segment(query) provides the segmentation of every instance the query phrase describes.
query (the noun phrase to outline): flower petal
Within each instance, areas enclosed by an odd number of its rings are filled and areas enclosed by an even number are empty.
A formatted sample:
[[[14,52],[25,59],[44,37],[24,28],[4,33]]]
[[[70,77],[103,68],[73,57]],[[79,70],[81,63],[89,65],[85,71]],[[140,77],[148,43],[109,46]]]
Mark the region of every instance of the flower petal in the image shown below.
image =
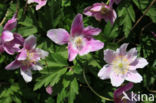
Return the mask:
[[[118,55],[122,56],[126,55],[126,51],[128,44],[129,43],[125,43],[121,45],[119,49],[118,48],[116,52],[118,53]]]
[[[37,1],[38,5],[36,6],[36,10],[38,10],[42,7],[46,5],[47,1],[48,0],[37,0],[38,2]]]
[[[98,40],[92,39],[89,41],[90,47],[91,45],[91,50],[90,51],[92,52],[97,51],[103,48],[104,47],[104,43]]]
[[[5,30],[9,30],[10,31],[16,27],[17,23],[16,15],[18,14],[13,14],[15,15],[11,18],[13,19],[8,20],[8,21],[5,25],[3,29]]]
[[[77,14],[73,21],[71,28],[71,31],[70,32],[72,36],[76,35],[80,35],[83,30],[83,21],[82,14]]]
[[[146,59],[142,58],[137,58],[132,64],[131,62],[129,69],[132,70],[136,70],[138,68],[144,68],[147,64],[148,66],[148,63]]]
[[[90,7],[85,8],[83,13],[88,16],[92,16],[94,14],[89,10],[93,7],[92,6],[88,6]]]
[[[77,55],[78,53],[78,51],[73,47],[71,43],[69,43],[68,46],[68,55],[69,61],[73,61]]]
[[[17,69],[20,67],[20,62],[16,60],[13,61],[5,67],[6,70],[10,70]]]
[[[3,31],[1,37],[1,38],[4,42],[8,42],[13,40],[14,38],[13,33],[9,31],[5,30],[7,31]]]
[[[50,54],[48,52],[41,49],[38,49],[39,53],[40,53],[40,57],[43,59],[45,59],[45,57],[46,57]]]
[[[125,77],[126,80],[131,82],[138,83],[139,83],[143,80],[141,75],[136,71],[130,71],[132,72],[128,72]]]
[[[117,74],[114,72],[113,71],[110,75],[111,83],[113,86],[117,87],[121,85],[124,81],[124,76],[119,74]]]
[[[93,26],[89,26],[85,28],[84,29],[82,34],[84,34],[86,36],[98,35],[101,31],[101,29],[92,27]]]
[[[104,65],[102,69],[98,72],[98,77],[103,80],[106,79],[110,78],[111,68],[108,64],[106,65]]]
[[[18,54],[17,60],[20,60],[18,61],[22,60],[26,60],[27,58],[27,52],[24,48],[23,51],[22,49],[19,55]]]
[[[51,40],[57,44],[61,45],[66,44],[69,40],[69,36],[68,32],[64,29],[63,29],[59,28],[61,29],[50,29],[47,33],[48,38],[52,39]]]
[[[34,70],[38,70],[39,71],[43,69],[41,65],[38,63],[33,65],[32,66],[33,71]]]
[[[32,0],[27,0],[27,3],[30,4],[36,1]]]
[[[32,81],[32,76],[31,69],[25,69],[27,70],[20,69],[21,74],[23,77],[25,81],[25,82],[29,83],[28,82]]]
[[[107,49],[105,50],[104,51],[104,59],[107,63],[111,64],[114,58],[115,58],[115,53],[116,55],[115,51]]]
[[[25,39],[24,44],[24,48],[28,49],[29,50],[36,46],[36,37],[33,35],[31,35]]]
[[[81,50],[80,49],[79,53],[81,56],[89,53],[90,52],[98,51],[99,50],[103,48],[104,47],[104,43],[98,40],[92,39],[89,40],[85,39],[84,38],[85,44]]]
[[[133,83],[129,82],[129,83],[123,86],[122,86],[115,91],[114,93],[114,97],[120,97],[123,93],[123,91],[126,92],[132,88],[133,88]]]
[[[47,86],[49,87],[46,87],[46,92],[50,95],[51,95],[53,91],[51,86]]]

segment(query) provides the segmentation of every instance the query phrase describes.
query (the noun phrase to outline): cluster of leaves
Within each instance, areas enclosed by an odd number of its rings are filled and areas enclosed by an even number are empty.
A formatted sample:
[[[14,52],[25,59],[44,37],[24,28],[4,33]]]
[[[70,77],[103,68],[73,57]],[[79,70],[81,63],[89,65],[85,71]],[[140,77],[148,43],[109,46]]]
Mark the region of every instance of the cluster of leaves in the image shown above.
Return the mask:
[[[30,83],[25,83],[18,70],[12,71],[8,71],[4,69],[6,65],[12,61],[15,57],[10,56],[4,53],[0,55],[0,103],[43,103],[106,103],[107,101],[102,100],[90,91],[83,77],[83,72],[85,71],[87,79],[92,87],[100,94],[109,98],[113,98],[113,93],[116,88],[112,87],[109,80],[101,81],[97,76],[98,71],[101,69],[104,64],[103,57],[103,50],[88,54],[82,57],[77,57],[77,59],[72,62],[68,62],[68,52],[66,46],[59,46],[55,44],[48,39],[46,35],[47,31],[52,28],[64,28],[69,31],[71,26],[72,21],[77,13],[82,13],[85,7],[89,6],[96,2],[106,2],[106,0],[48,0],[46,6],[41,9],[42,10],[36,11],[34,10],[36,4],[27,5],[25,0],[4,0],[0,2],[0,21],[4,21],[3,20],[5,16],[5,22],[12,17],[12,16],[18,9],[18,23],[17,27],[15,31],[19,33],[24,37],[26,37],[33,34],[37,37],[38,47],[43,49],[49,52],[49,55],[44,62],[44,59],[41,63],[45,66],[43,70],[39,72],[33,72],[33,81]],[[156,43],[156,39],[151,32],[156,32],[156,4],[152,5],[141,21],[138,24],[134,29],[133,26],[137,21],[145,12],[150,4],[154,0],[122,0],[119,5],[114,5],[114,9],[116,10],[118,16],[116,21],[113,26],[109,23],[105,23],[104,21],[98,22],[93,18],[84,16],[84,22],[85,26],[92,25],[92,26],[101,28],[102,31],[100,35],[95,38],[99,39],[105,43],[104,49],[108,48],[116,50],[115,49],[125,42],[127,42],[131,45],[128,47],[137,47],[138,51],[138,55],[144,57],[149,61],[149,65],[145,68],[138,71],[143,75],[144,79],[143,82],[135,85],[135,91],[139,91],[142,93],[149,93],[153,90],[156,89],[154,85],[155,84],[156,62],[156,49],[155,47]],[[50,97],[45,91],[45,88],[50,85],[53,89],[53,93]],[[2,26],[1,24],[0,31],[1,31]]]

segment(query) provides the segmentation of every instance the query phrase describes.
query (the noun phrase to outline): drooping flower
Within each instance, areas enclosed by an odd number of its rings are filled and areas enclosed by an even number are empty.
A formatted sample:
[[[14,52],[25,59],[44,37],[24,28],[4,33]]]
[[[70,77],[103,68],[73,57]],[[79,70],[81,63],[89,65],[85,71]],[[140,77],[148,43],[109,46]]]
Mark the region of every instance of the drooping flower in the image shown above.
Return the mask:
[[[91,36],[97,35],[102,31],[98,28],[96,28],[89,26],[84,28],[83,24],[82,15],[80,14],[78,14],[75,18],[72,24],[71,28],[70,35],[69,34],[66,30],[61,28],[59,29],[52,29],[47,32],[47,36],[53,41],[57,44],[62,45],[68,43],[68,53],[69,61],[73,61],[78,54],[82,56],[83,55],[88,54],[90,52],[96,51],[102,49],[104,45],[105,44],[98,40],[96,40]]]
[[[156,33],[152,32],[152,34],[156,39]]]
[[[8,20],[8,21],[5,25],[3,29],[2,34],[0,37],[0,53],[4,51],[11,55],[15,54],[14,53],[19,51],[20,50],[20,46],[22,46],[24,41],[23,37],[19,34],[17,33],[12,33],[11,30],[15,28],[17,23],[16,14],[11,18],[13,19]]]
[[[112,25],[114,23],[117,16],[115,10],[111,9],[113,8],[111,7],[110,6],[103,3],[94,3],[93,5],[88,7],[84,9],[84,14],[88,16],[92,16],[95,17],[96,20],[101,21],[101,19],[103,19],[107,22],[110,21]]]
[[[112,6],[114,3],[118,5],[119,4],[121,0],[110,0],[109,5],[109,6],[113,7]]]
[[[34,70],[42,70],[42,67],[38,61],[41,59],[44,59],[47,55],[48,57],[48,52],[45,51],[41,49],[37,48],[35,48],[36,46],[36,37],[32,35],[27,38],[26,39],[24,42],[24,46],[21,50],[19,55],[17,56],[15,60],[8,65],[6,67],[7,70],[11,70],[15,69],[20,68],[20,70],[21,74],[26,82],[30,82],[32,80],[32,76],[31,69]]]
[[[36,8],[36,10],[38,10],[44,6],[46,5],[47,1],[48,0],[28,0],[27,4],[28,3],[29,4],[33,3],[37,3]]]
[[[46,92],[50,95],[51,95],[53,91],[51,86],[47,86],[49,87],[46,87]]]
[[[121,85],[124,81],[125,80],[135,83],[138,83],[142,81],[142,76],[135,70],[138,68],[144,68],[148,63],[146,59],[142,58],[141,57],[137,58],[137,52],[136,48],[133,48],[126,52],[126,49],[128,45],[127,43],[124,43],[120,48],[115,51],[107,49],[104,52],[104,60],[109,64],[104,65],[104,67],[99,71],[98,76],[101,79],[106,79],[110,78],[111,82],[112,85],[117,87]]]
[[[133,87],[133,83],[129,82],[129,83],[121,87],[116,90],[115,89],[114,96],[114,102],[117,103],[136,103],[136,101],[132,100],[131,99],[131,95],[129,95],[128,91],[132,89]],[[125,96],[125,97],[124,98],[124,96]]]

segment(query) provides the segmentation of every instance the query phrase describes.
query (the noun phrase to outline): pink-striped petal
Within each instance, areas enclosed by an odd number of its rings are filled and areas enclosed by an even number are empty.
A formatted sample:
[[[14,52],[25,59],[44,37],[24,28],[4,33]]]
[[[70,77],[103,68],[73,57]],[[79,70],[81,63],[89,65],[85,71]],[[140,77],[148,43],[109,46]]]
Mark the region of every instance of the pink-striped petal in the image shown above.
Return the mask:
[[[83,27],[83,21],[82,14],[77,14],[73,21],[71,28],[71,31],[70,32],[72,36],[76,35],[80,35],[83,30],[84,25]]]
[[[138,68],[144,68],[147,64],[148,66],[148,63],[146,59],[142,58],[137,58],[134,62],[130,64],[129,70],[136,70]]]
[[[111,82],[112,85],[116,87],[120,86],[124,81],[124,76],[120,74],[116,74],[115,72],[111,72],[110,76]]]
[[[102,69],[98,72],[98,77],[103,80],[106,79],[110,78],[111,68],[108,64],[106,65],[104,65]]]
[[[5,67],[6,70],[10,70],[17,69],[19,68],[21,63],[19,61],[15,60],[13,61]]]
[[[20,60],[18,61],[22,60],[26,60],[27,58],[27,52],[24,48],[23,51],[22,49],[19,55],[18,54],[17,60]]]
[[[132,72],[128,72],[125,77],[126,80],[132,82],[136,83],[140,83],[143,79],[141,75],[136,71],[130,71]]]
[[[10,31],[16,27],[17,23],[16,15],[18,14],[13,14],[15,15],[11,18],[13,19],[8,20],[8,21],[5,25],[3,29],[5,30],[9,30]]]
[[[36,45],[36,37],[34,35],[30,35],[32,36],[27,37],[24,42],[24,48],[28,49],[29,50],[35,47]]]
[[[104,51],[104,59],[107,63],[111,64],[116,55],[116,53],[112,50],[107,49],[105,50]]]
[[[84,34],[86,36],[98,35],[101,31],[101,29],[92,27],[93,26],[89,26],[83,29],[83,33],[81,34]]]
[[[52,29],[47,32],[47,34],[48,38],[49,38],[54,42],[57,44],[61,45],[66,44],[69,40],[69,36],[68,32],[64,29],[59,28],[61,29]]]
[[[78,53],[78,50],[77,50],[72,46],[73,45],[69,43],[68,46],[68,57],[69,61],[73,61],[76,57]]]
[[[1,38],[4,42],[8,42],[13,40],[14,38],[14,36],[12,32],[6,30],[2,32]]]

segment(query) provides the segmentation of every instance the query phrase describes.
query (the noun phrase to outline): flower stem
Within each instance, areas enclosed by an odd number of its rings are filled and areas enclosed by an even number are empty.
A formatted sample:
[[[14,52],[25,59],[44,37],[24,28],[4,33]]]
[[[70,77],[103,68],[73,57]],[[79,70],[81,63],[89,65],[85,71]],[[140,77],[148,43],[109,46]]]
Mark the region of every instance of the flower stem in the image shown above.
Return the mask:
[[[93,93],[99,97],[104,100],[110,101],[114,101],[110,99],[102,96],[95,91],[90,85],[87,80],[85,73],[85,70],[83,70],[83,76],[85,81],[89,88]]]

